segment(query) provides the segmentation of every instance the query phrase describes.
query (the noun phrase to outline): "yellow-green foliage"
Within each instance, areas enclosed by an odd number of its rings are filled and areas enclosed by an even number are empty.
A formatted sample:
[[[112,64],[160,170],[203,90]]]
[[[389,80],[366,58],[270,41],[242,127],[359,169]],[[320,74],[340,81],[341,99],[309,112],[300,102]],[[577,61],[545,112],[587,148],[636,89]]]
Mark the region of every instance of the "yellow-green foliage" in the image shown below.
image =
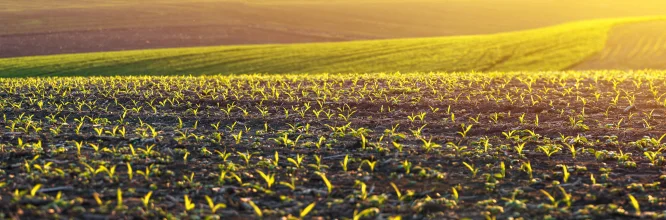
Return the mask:
[[[278,73],[312,73],[319,72],[340,73],[345,72],[362,73],[385,72],[474,71],[496,71],[519,70],[539,71],[548,70],[562,70],[578,63],[604,48],[609,30],[616,24],[656,19],[654,16],[641,18],[613,19],[578,22],[532,30],[488,35],[362,41],[335,43],[322,43],[278,45],[228,46],[145,50],[76,54],[0,59],[0,76],[100,75],[126,75],[149,74],[169,75],[178,74]]]
[[[657,21],[636,23],[629,25],[622,25],[612,29],[609,33],[609,37],[604,49],[584,62],[571,69],[575,70],[603,69],[618,69],[622,70],[643,69],[666,69],[666,35],[664,35],[664,29],[666,29],[666,21]]]

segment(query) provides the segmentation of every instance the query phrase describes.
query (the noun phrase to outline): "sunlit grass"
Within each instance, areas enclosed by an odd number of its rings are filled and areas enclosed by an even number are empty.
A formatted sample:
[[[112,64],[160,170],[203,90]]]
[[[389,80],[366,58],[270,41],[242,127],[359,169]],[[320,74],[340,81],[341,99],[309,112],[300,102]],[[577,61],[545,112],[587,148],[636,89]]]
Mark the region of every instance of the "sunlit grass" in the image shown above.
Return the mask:
[[[307,73],[324,72],[335,73],[348,72],[357,73],[390,72],[471,71],[495,71],[518,70],[540,71],[547,70],[562,70],[578,63],[603,49],[610,29],[617,24],[658,19],[654,17],[643,17],[639,18],[612,19],[578,22],[532,30],[486,35],[344,42],[338,43],[322,43],[279,45],[223,46],[169,49],[160,49],[61,55],[0,59],[0,72],[5,76],[95,75],[119,75],[152,74],[166,75],[181,74],[273,73]]]

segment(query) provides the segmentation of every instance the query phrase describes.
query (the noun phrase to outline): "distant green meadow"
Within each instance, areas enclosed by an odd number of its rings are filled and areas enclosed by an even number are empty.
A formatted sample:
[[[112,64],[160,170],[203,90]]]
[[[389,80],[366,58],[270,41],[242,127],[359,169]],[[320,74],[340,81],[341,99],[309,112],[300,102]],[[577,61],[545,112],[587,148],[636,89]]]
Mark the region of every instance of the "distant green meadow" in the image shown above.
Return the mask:
[[[354,73],[397,72],[447,72],[470,71],[538,71],[564,70],[583,61],[604,48],[609,31],[618,24],[663,19],[663,17],[640,17],[632,18],[594,20],[570,23],[538,29],[485,35],[359,41],[328,43],[319,43],[237,46],[222,46],[104,52],[24,57],[0,59],[0,77],[51,76],[157,75],[191,75],[262,73]]]

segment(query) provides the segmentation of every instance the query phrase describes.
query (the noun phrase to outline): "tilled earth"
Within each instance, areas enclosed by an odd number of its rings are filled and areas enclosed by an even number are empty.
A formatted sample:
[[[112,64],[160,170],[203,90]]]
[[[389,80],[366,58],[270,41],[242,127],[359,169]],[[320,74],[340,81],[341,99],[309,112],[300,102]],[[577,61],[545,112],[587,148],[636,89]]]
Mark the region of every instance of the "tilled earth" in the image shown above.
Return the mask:
[[[130,50],[206,46],[253,44],[300,43],[309,42],[326,42],[363,39],[357,36],[334,36],[323,33],[309,32],[305,30],[282,30],[275,27],[256,25],[201,25],[175,26],[144,28],[114,28],[94,30],[86,30],[0,35],[0,58],[42,55]]]
[[[0,141],[0,208],[4,218],[51,219],[74,217],[88,219],[222,218],[227,219],[285,218],[348,219],[494,219],[595,219],[664,218],[663,164],[666,80],[664,72],[598,72],[377,74],[367,75],[257,75],[190,77],[112,77],[0,79],[0,108],[3,114]]]

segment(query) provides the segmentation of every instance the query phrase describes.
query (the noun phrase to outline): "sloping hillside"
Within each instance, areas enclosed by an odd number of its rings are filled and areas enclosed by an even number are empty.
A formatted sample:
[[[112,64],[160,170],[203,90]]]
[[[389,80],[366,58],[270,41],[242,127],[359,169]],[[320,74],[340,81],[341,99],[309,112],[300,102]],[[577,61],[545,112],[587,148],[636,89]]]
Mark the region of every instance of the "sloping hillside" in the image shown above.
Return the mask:
[[[656,19],[657,18],[640,18],[601,20],[579,22],[532,30],[499,34],[430,38],[419,38],[328,43],[293,44],[283,45],[225,46],[87,53],[0,59],[0,76],[109,75],[122,75],[155,74],[162,75],[185,74],[274,73],[316,73],[325,72],[334,73],[353,72],[362,73],[385,72],[478,71],[562,70],[582,66],[583,62],[598,54],[603,54],[609,32],[615,25]]]
[[[666,1],[656,0],[436,0],[205,0],[0,0],[0,58],[40,55],[202,46],[323,42],[424,37],[432,37],[489,34],[539,28],[570,22],[593,19],[656,15],[666,13]]]
[[[571,68],[577,70],[596,69],[616,69],[620,70],[641,69],[666,69],[666,30],[666,21],[649,22],[635,23],[617,26],[610,31],[607,43],[603,50],[578,65]]]

